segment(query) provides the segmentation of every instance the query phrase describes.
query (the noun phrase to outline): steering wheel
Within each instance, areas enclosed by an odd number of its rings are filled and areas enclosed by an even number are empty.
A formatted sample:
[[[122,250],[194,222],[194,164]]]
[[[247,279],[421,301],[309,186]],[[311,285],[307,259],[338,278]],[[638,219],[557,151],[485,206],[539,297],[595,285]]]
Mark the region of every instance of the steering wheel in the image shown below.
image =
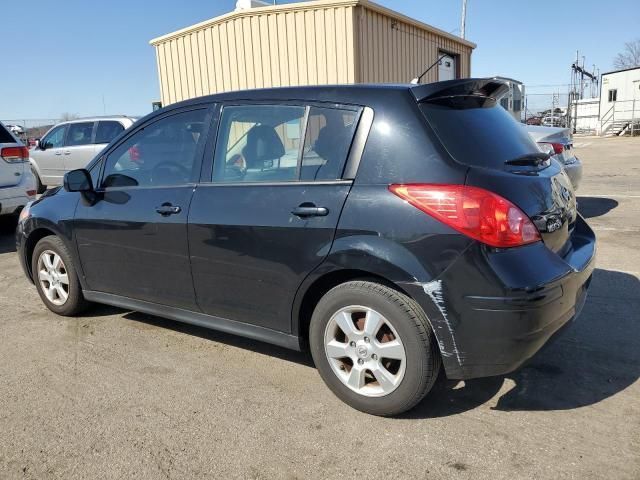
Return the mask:
[[[172,161],[164,161],[155,165],[151,171],[150,178],[152,184],[159,179],[163,179],[169,178],[174,179],[176,175],[185,182],[189,182],[191,175],[191,171],[182,165]],[[175,183],[173,180],[171,183]]]

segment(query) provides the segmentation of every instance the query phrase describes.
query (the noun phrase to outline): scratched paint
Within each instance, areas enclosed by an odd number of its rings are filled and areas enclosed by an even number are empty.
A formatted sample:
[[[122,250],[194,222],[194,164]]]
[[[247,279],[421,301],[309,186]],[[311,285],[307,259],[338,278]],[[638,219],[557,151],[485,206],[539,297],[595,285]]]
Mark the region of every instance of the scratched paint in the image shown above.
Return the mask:
[[[462,359],[456,343],[454,333],[449,319],[444,300],[444,296],[442,286],[442,280],[435,280],[422,285],[425,292],[431,298],[443,317],[446,326],[452,340],[453,353],[456,357],[459,364],[462,365]],[[452,353],[446,351],[440,339],[438,341],[442,355],[451,357]]]

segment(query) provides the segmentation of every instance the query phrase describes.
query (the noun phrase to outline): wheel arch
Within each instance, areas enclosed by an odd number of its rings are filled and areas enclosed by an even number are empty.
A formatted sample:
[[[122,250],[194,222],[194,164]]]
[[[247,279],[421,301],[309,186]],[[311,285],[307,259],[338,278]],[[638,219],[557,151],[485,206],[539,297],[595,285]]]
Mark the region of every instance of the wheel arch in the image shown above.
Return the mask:
[[[300,343],[301,349],[307,349],[308,340],[309,326],[314,309],[320,299],[330,290],[339,285],[350,281],[361,280],[366,280],[381,284],[398,291],[403,294],[410,297],[408,293],[396,283],[383,275],[369,270],[353,268],[336,268],[318,275],[311,281],[306,286],[303,291],[298,294],[294,303],[293,334],[298,336]]]

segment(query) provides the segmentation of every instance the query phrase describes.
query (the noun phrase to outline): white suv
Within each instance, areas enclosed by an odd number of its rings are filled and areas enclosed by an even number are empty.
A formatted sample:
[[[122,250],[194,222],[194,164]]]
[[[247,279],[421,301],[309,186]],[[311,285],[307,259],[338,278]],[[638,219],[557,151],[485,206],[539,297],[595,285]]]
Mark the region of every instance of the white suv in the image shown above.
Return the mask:
[[[17,213],[21,209],[30,201],[36,198],[36,181],[28,165],[29,150],[0,122],[0,215],[5,215]]]
[[[68,171],[85,167],[100,151],[116,137],[135,122],[136,118],[121,116],[91,118],[69,121],[58,124],[51,128],[30,152],[30,160],[33,171],[37,178],[39,193],[46,188],[61,185],[63,180],[64,174]]]

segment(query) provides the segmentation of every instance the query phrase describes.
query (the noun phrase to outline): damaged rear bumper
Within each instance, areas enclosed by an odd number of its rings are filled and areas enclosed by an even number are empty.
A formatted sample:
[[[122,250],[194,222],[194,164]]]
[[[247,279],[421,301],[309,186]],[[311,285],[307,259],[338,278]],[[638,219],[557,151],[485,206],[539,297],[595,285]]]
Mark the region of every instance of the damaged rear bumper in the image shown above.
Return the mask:
[[[529,359],[555,334],[577,317],[585,302],[595,262],[595,235],[580,217],[568,251],[562,258],[540,242],[520,248],[497,250],[474,244],[436,280],[425,283],[414,283],[402,285],[424,309],[431,323],[438,342],[447,376],[453,379],[466,379],[506,374],[518,368]]]

